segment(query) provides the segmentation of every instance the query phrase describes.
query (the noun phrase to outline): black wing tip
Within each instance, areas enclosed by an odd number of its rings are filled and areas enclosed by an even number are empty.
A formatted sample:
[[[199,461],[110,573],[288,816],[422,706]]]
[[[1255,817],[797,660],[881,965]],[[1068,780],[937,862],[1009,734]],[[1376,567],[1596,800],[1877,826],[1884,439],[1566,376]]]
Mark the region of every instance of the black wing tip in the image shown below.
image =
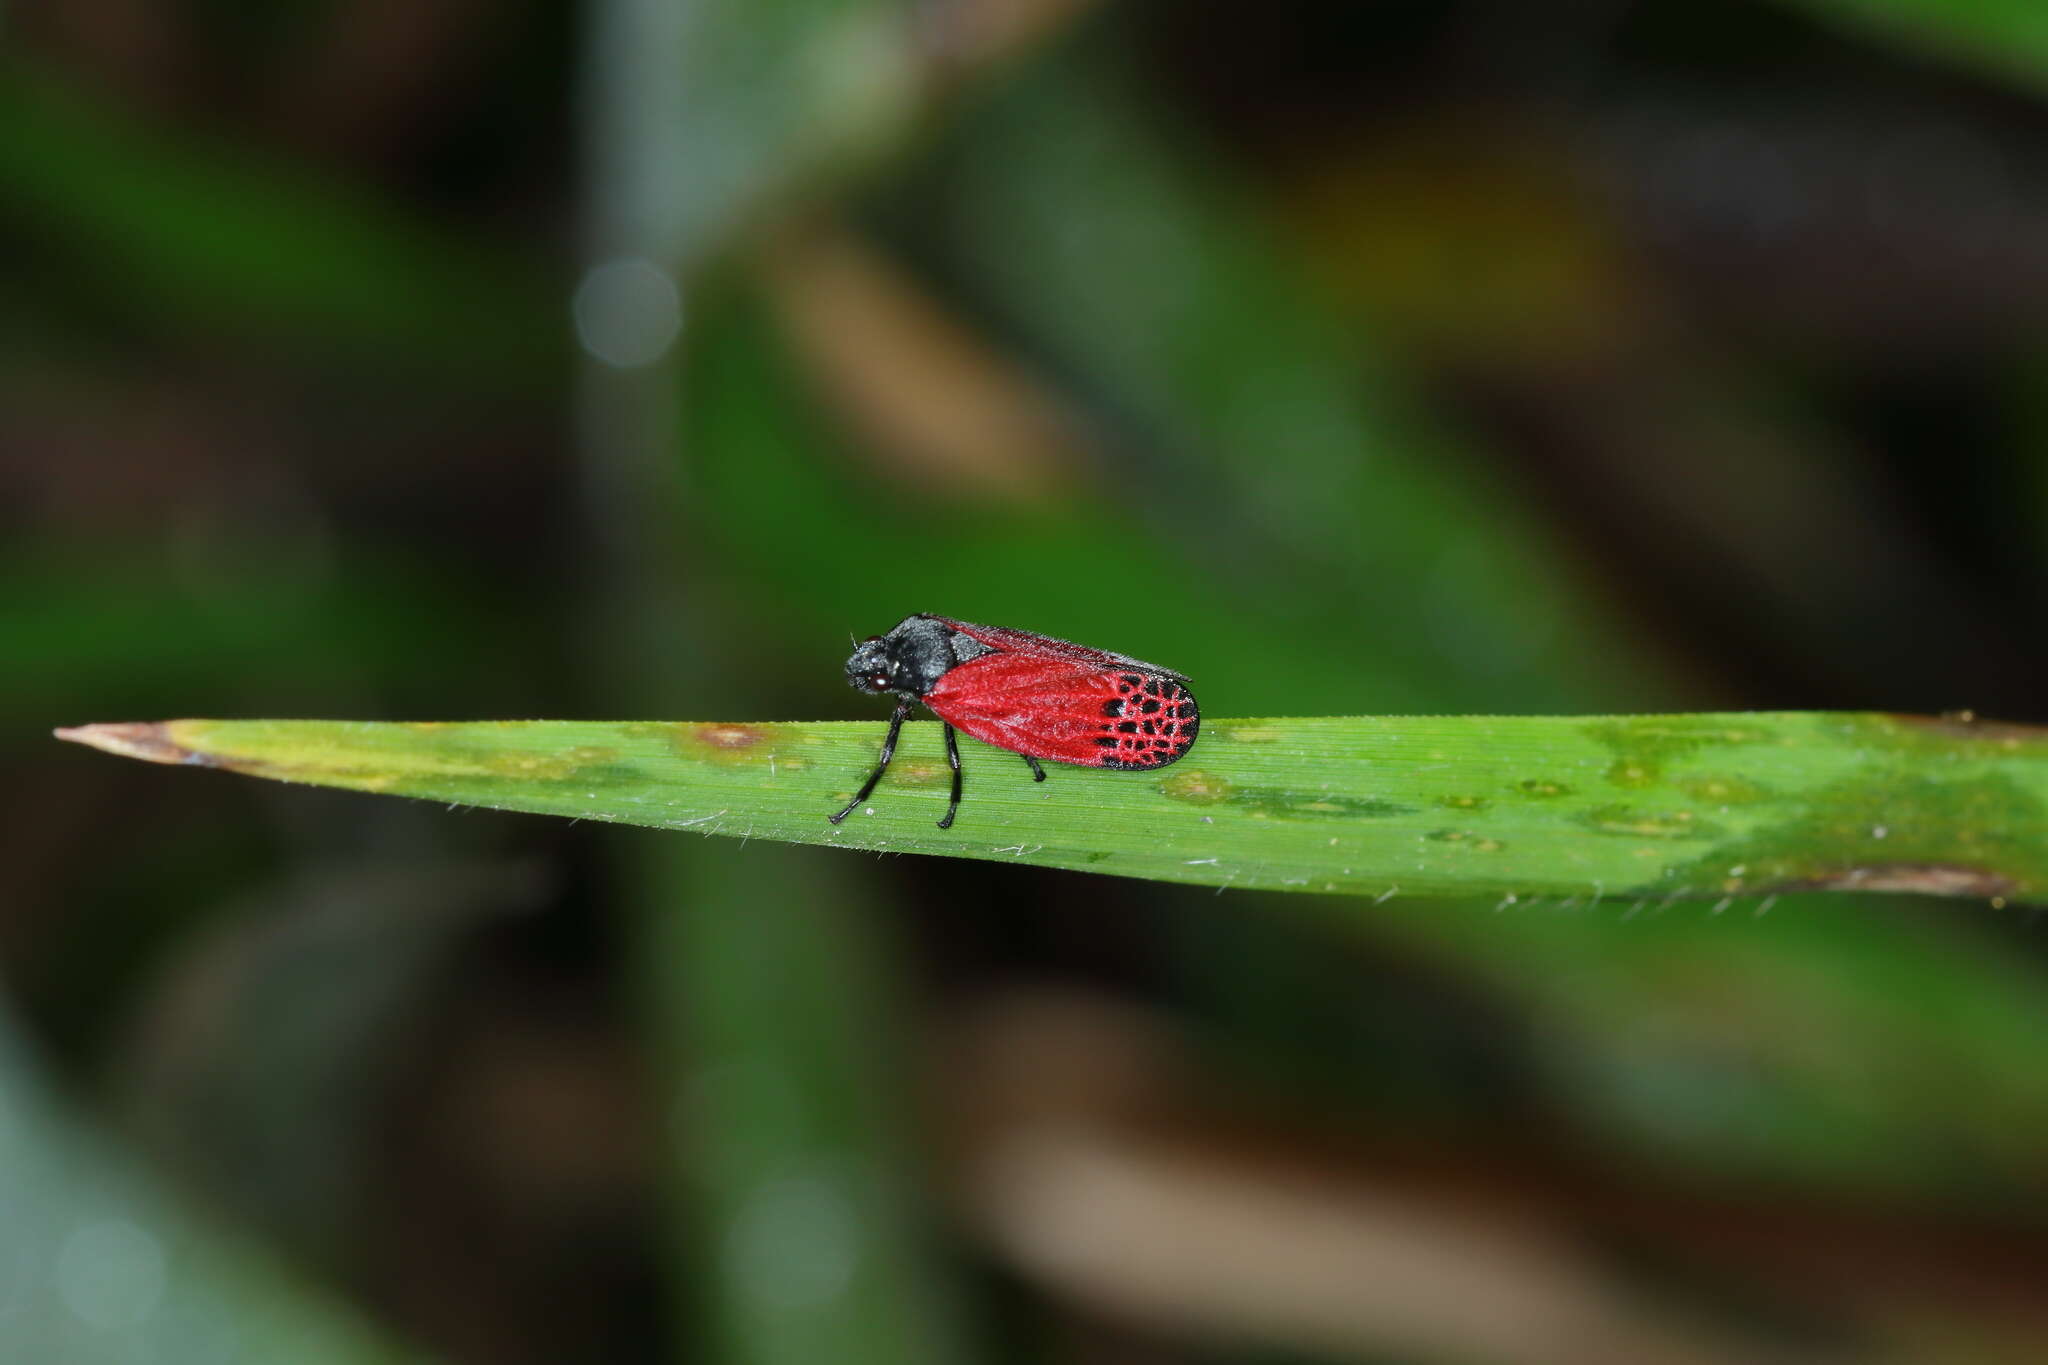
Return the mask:
[[[1192,748],[1192,742],[1174,750],[1149,752],[1143,756],[1129,759],[1113,757],[1105,758],[1095,765],[1106,770],[1125,771],[1152,771],[1169,766],[1184,757]]]

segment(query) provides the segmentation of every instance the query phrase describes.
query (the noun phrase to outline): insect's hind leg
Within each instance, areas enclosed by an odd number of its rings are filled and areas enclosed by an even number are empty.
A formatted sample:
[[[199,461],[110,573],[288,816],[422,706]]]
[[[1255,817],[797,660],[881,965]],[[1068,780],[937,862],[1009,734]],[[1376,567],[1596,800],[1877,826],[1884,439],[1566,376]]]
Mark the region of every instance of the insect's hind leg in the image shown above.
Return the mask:
[[[940,829],[949,828],[953,822],[962,796],[962,771],[955,728],[946,722],[943,726],[946,753],[951,771],[951,790],[949,806],[945,815],[937,824]]]
[[[901,728],[911,711],[911,702],[906,698],[900,698],[892,715],[889,727],[880,753],[879,762],[847,806],[827,819],[837,825],[868,799],[891,762],[899,737]],[[958,799],[958,775],[956,758],[955,767],[955,804]],[[949,743],[951,737],[948,726]]]
[[[1036,782],[1042,782],[1047,779],[1045,773],[1036,758],[1027,754],[1020,754],[1020,756],[1030,769]]]

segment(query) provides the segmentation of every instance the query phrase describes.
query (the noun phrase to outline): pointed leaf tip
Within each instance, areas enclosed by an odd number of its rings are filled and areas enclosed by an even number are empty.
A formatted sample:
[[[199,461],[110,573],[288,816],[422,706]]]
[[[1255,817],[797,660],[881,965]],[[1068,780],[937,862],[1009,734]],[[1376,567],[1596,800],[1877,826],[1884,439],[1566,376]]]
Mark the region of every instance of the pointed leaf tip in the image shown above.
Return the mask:
[[[206,761],[204,756],[170,740],[168,722],[93,723],[76,727],[58,727],[52,731],[56,738],[85,745],[118,755],[156,763],[180,764]]]

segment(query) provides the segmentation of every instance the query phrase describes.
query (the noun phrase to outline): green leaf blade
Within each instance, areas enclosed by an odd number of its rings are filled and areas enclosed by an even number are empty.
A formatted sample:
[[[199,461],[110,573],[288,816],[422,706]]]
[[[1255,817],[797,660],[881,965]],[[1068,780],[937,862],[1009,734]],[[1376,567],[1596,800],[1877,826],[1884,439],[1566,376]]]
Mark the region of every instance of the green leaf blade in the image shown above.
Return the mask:
[[[967,800],[953,829],[936,829],[949,783],[935,725],[912,725],[882,786],[843,826],[827,822],[874,762],[879,723],[181,721],[81,728],[60,735],[138,758],[450,803],[759,839],[1006,861],[1199,885],[1361,895],[1479,895],[1605,898],[1750,896],[1791,889],[1899,890],[2026,900],[2048,893],[2048,731],[1868,714],[1737,713],[1627,717],[1402,717],[1209,720],[1189,757],[1149,774],[1057,767],[1038,785],[1010,754],[967,743]]]

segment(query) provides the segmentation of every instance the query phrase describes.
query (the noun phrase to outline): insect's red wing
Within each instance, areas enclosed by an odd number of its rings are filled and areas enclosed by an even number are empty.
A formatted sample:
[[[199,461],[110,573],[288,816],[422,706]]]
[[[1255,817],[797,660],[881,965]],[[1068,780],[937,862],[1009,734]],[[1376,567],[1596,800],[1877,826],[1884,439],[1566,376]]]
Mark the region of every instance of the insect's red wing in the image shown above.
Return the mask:
[[[1039,652],[1002,652],[998,650],[949,669],[922,699],[936,714],[974,738],[1036,758],[1086,766],[1138,769],[1162,767],[1185,754],[1195,739],[1200,719],[1195,700],[1179,676],[1129,663],[1106,669],[1096,663]]]

